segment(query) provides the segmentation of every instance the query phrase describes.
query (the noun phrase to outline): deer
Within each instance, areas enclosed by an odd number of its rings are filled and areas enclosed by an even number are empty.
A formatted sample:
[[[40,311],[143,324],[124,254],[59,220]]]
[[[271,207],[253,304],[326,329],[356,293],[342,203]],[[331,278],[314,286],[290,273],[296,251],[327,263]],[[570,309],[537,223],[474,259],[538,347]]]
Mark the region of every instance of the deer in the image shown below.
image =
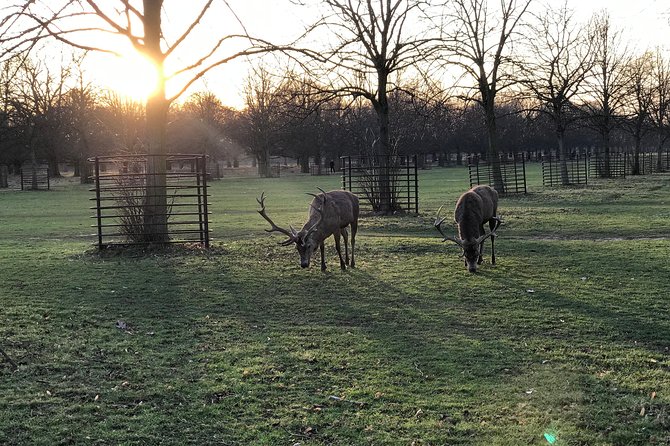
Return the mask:
[[[307,193],[314,197],[308,210],[308,218],[301,230],[297,232],[290,224],[288,230],[278,226],[267,215],[265,205],[265,192],[256,200],[261,207],[257,212],[272,226],[265,232],[280,232],[289,238],[279,243],[283,246],[289,246],[294,243],[300,256],[300,266],[307,269],[310,265],[310,260],[318,245],[321,256],[321,270],[325,272],[326,266],[324,248],[324,241],[333,234],[336,248],[339,257],[341,270],[345,270],[348,264],[351,268],[355,267],[354,247],[358,224],[359,210],[359,198],[349,191],[337,190],[326,192],[319,188],[320,194]],[[347,226],[351,228],[351,260],[349,259]],[[345,255],[342,257],[340,239],[341,235],[344,239]]]
[[[465,260],[465,265],[470,273],[476,273],[478,265],[483,264],[484,242],[487,238],[491,237],[491,264],[495,265],[496,260],[495,255],[494,242],[496,231],[501,223],[501,219],[497,216],[498,194],[496,190],[486,185],[480,185],[472,188],[461,195],[457,202],[454,214],[454,218],[458,228],[459,239],[445,235],[441,227],[447,217],[440,218],[442,207],[439,208],[435,219],[434,226],[444,238],[443,241],[453,241],[462,248],[462,256]],[[489,234],[485,234],[484,226],[488,222],[490,230]]]

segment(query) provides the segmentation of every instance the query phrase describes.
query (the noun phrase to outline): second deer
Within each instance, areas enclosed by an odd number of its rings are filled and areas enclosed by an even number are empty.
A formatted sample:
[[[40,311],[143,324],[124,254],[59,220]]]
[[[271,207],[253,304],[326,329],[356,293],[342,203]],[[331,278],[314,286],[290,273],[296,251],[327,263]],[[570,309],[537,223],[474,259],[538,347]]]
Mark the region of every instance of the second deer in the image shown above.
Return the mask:
[[[474,187],[461,195],[457,202],[454,214],[454,218],[458,228],[459,239],[445,235],[440,227],[447,217],[440,218],[441,206],[438,212],[434,225],[444,238],[443,241],[453,241],[462,248],[466,266],[471,273],[477,272],[477,266],[483,262],[483,243],[486,238],[491,238],[491,249],[492,255],[491,264],[495,264],[496,260],[495,256],[494,241],[497,229],[501,222],[497,215],[498,195],[497,191],[489,186],[482,185]],[[491,232],[485,234],[484,225],[487,221]]]

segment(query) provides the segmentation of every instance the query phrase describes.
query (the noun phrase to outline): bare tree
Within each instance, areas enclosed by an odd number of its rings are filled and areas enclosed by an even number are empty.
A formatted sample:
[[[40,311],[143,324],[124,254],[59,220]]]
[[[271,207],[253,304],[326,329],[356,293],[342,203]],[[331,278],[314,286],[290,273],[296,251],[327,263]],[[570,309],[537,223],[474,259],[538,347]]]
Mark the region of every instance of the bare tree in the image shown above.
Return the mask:
[[[247,146],[258,162],[258,171],[261,177],[272,177],[272,172],[270,163],[272,150],[278,147],[281,139],[281,134],[287,122],[283,117],[282,105],[284,100],[284,89],[287,81],[287,77],[275,77],[264,65],[254,68],[248,78],[244,89],[246,109],[243,113],[244,132]]]
[[[640,165],[640,158],[642,139],[652,130],[650,115],[654,93],[653,78],[653,69],[654,58],[652,53],[646,52],[640,56],[631,60],[624,70],[628,79],[628,89],[624,96],[626,98],[624,108],[626,113],[623,129],[632,136],[634,141],[634,152],[632,174],[637,175],[641,174]]]
[[[560,161],[561,184],[565,185],[569,184],[569,178],[567,161],[570,157],[569,149],[565,146],[565,132],[581,118],[575,109],[574,100],[581,91],[581,87],[593,66],[592,47],[588,29],[575,24],[572,12],[565,3],[558,9],[548,8],[543,14],[535,16],[535,24],[530,27],[532,33],[527,41],[528,49],[528,57],[522,65],[523,74],[523,83],[535,104],[534,109],[547,116],[552,124],[556,139],[557,151]]]
[[[15,80],[22,63],[21,59],[17,57],[12,59],[5,61],[0,68],[0,163],[6,164],[14,168],[21,157],[20,143],[18,145],[18,134],[14,119],[14,104],[17,93],[16,91],[17,87]],[[6,177],[4,177],[0,187],[8,187],[6,181]],[[7,173],[9,172],[9,168],[7,168]]]
[[[324,4],[329,8],[329,15],[322,18],[317,27],[326,27],[333,45],[321,53],[323,57],[318,59],[322,66],[317,72],[320,79],[328,79],[332,81],[328,89],[332,94],[361,98],[370,103],[377,116],[377,133],[374,145],[370,149],[370,155],[388,157],[395,155],[395,149],[391,142],[389,93],[403,87],[399,81],[401,72],[408,69],[418,69],[435,55],[437,39],[427,35],[425,26],[419,26],[428,2],[421,0],[370,0],[363,2],[347,0],[323,0]],[[378,212],[391,214],[395,209],[390,172],[382,172],[379,179],[380,198]]]
[[[513,58],[510,51],[520,24],[533,0],[500,0],[498,9],[489,8],[491,0],[452,0],[447,2],[445,38],[445,47],[447,51],[449,63],[459,66],[469,78],[475,81],[475,94],[468,94],[467,98],[475,101],[481,106],[484,113],[488,139],[488,154],[492,161],[497,159],[499,150],[496,109],[496,103],[499,93],[519,81],[514,74]],[[504,192],[502,173],[499,164],[493,163],[493,185],[499,192]]]
[[[649,115],[650,122],[657,139],[657,170],[663,170],[664,166],[662,156],[665,144],[670,137],[670,63],[657,48],[653,56],[653,69],[651,75],[651,80],[653,88],[653,96],[650,104]]]
[[[629,64],[630,58],[629,50],[624,44],[621,31],[613,28],[608,14],[604,12],[595,16],[592,22],[592,32],[594,48],[594,64],[591,77],[589,76],[585,85],[585,100],[584,105],[587,111],[590,127],[598,133],[600,137],[603,160],[600,175],[609,177],[612,173],[611,166],[611,134],[615,129],[620,127],[629,79],[624,68]]]
[[[48,159],[51,176],[58,176],[58,162],[62,127],[64,123],[62,113],[64,109],[66,89],[65,85],[70,75],[70,66],[62,66],[54,72],[41,61],[33,61],[26,58],[18,68],[17,74],[13,79],[15,83],[14,97],[10,99],[12,111],[12,118],[13,124],[20,133],[20,139],[25,150],[22,158],[30,160],[32,166],[31,181],[31,187],[37,189],[37,167],[39,159]]]
[[[98,93],[90,82],[86,81],[82,65],[84,57],[74,59],[74,68],[75,86],[67,91],[64,105],[65,109],[64,113],[65,125],[67,129],[67,143],[70,148],[71,156],[74,160],[75,170],[74,175],[80,177],[80,184],[92,183],[91,169],[87,160],[92,154],[92,147],[96,147],[99,151],[103,145],[102,138],[105,133],[100,126]]]
[[[210,15],[216,4],[213,0],[203,0],[193,10],[192,20],[181,30],[171,32],[163,26],[163,14],[168,15],[175,3],[165,4],[164,0],[145,0],[139,1],[119,0],[17,0],[14,4],[3,9],[6,15],[0,22],[0,44],[4,50],[0,54],[32,49],[37,42],[45,38],[56,39],[78,49],[114,53],[115,43],[123,39],[154,63],[157,74],[157,85],[146,103],[146,142],[148,155],[146,196],[144,222],[145,241],[162,243],[168,241],[167,220],[166,173],[165,159],[167,114],[170,103],[211,70],[236,58],[279,48],[257,39],[250,38],[242,28],[241,34],[232,34],[211,38],[209,47],[196,54],[183,50],[206,16]],[[167,79],[182,80],[173,97],[166,96],[166,83]],[[178,69],[167,74],[165,68],[172,59],[177,60]],[[243,49],[233,49],[223,44],[240,40]],[[97,46],[91,42],[105,42]],[[92,36],[102,38],[97,41]]]
[[[283,112],[283,119],[287,121],[285,127],[282,140],[288,150],[297,158],[303,173],[310,173],[310,158],[314,157],[317,174],[322,174],[322,160],[329,148],[336,146],[335,127],[337,117],[336,113],[341,101],[337,98],[326,102],[324,94],[309,81],[290,72],[284,89]]]
[[[225,139],[224,128],[233,118],[235,114],[234,110],[223,105],[215,94],[206,91],[194,93],[188,97],[186,101],[178,110],[174,110],[168,132],[171,140],[170,145],[174,151],[184,151],[184,147],[188,147],[196,144],[199,152],[208,154],[214,161],[225,155]]]

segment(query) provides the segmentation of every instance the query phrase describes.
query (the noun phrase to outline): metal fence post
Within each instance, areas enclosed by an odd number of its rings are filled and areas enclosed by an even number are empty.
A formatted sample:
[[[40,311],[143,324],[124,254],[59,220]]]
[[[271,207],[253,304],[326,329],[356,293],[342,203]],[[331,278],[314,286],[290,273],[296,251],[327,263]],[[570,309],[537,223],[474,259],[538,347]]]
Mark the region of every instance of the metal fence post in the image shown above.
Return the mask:
[[[202,191],[202,218],[204,222],[204,244],[206,248],[210,247],[208,220],[208,201],[207,182],[206,159],[206,154],[201,157],[203,168]]]
[[[96,201],[96,209],[97,225],[98,245],[98,249],[103,250],[102,220],[101,200],[100,181],[100,174],[99,159],[96,155],[94,163],[95,163],[94,169],[95,175]]]

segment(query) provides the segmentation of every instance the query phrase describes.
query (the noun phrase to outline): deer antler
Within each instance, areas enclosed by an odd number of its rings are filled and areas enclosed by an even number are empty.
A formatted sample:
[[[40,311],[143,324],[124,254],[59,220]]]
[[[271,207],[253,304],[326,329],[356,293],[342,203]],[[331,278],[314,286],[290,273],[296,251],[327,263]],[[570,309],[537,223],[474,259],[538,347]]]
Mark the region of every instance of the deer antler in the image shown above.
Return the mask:
[[[316,230],[317,226],[320,224],[323,219],[323,210],[325,209],[326,199],[326,193],[322,188],[317,187],[322,193],[323,198],[319,209],[310,203],[310,205],[319,215],[319,219],[308,229],[303,238],[306,239],[312,232]],[[306,193],[316,198],[320,196],[312,193]]]
[[[297,232],[289,225],[290,231],[285,229],[278,226],[267,216],[264,202],[265,198],[264,191],[262,194],[257,200],[262,209],[256,211],[271,225],[271,229],[266,229],[265,232],[279,232],[288,236],[288,239],[279,243],[283,246],[287,246],[297,241]]]
[[[440,233],[444,238],[443,241],[452,241],[456,243],[460,246],[463,247],[463,241],[446,235],[442,230],[441,227],[442,223],[448,218],[446,216],[440,219],[440,214],[443,206],[441,206],[438,210],[436,218],[434,224],[435,227]]]
[[[499,217],[492,217],[494,218],[492,219],[496,221],[496,224],[492,231],[488,234],[486,234],[480,237],[476,240],[476,244],[482,243],[486,238],[497,235],[496,234],[496,232],[502,221]]]

